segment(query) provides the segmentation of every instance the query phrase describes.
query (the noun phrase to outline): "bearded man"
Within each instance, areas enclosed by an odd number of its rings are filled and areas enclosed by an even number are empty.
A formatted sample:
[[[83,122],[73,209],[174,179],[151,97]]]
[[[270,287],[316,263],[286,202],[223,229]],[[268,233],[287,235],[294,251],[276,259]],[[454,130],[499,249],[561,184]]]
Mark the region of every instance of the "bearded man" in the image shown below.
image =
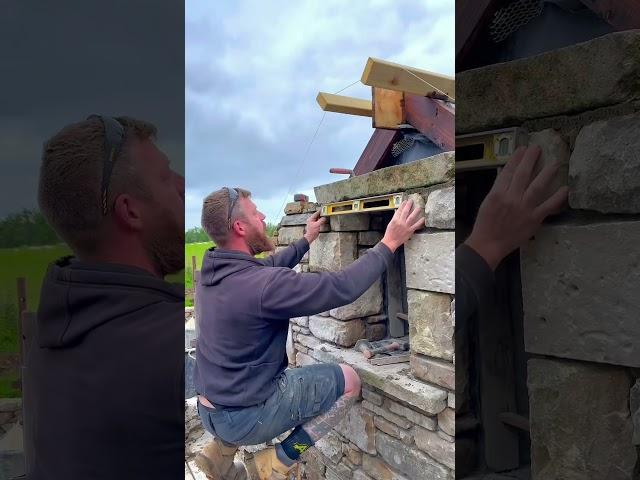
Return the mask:
[[[44,145],[39,184],[39,206],[50,224],[75,253],[50,265],[42,286],[35,334],[26,359],[24,401],[27,473],[28,479],[173,479],[182,476],[184,456],[184,315],[184,288],[164,281],[164,276],[184,268],[184,178],[170,168],[168,159],[153,142],[157,128],[144,121],[123,117],[93,116],[65,127]]]
[[[199,332],[194,376],[198,398],[198,411],[204,426],[215,438],[196,459],[198,466],[213,480],[240,480],[250,475],[253,480],[284,479],[302,453],[330,431],[346,414],[360,394],[360,379],[353,368],[344,364],[337,365],[321,364],[287,370],[286,341],[290,318],[317,314],[355,301],[379,278],[392,261],[394,251],[411,237],[424,223],[420,209],[413,209],[412,201],[404,202],[395,213],[381,241],[363,256],[340,272],[298,273],[293,270],[318,236],[325,219],[317,212],[308,220],[304,237],[281,251],[264,259],[255,258],[255,254],[275,249],[266,236],[265,217],[251,200],[249,191],[238,188],[223,188],[205,198],[202,213],[202,226],[219,247],[205,252],[197,292]],[[244,457],[246,467],[233,459],[239,445],[257,445],[270,440],[291,429],[289,436],[274,447]]]

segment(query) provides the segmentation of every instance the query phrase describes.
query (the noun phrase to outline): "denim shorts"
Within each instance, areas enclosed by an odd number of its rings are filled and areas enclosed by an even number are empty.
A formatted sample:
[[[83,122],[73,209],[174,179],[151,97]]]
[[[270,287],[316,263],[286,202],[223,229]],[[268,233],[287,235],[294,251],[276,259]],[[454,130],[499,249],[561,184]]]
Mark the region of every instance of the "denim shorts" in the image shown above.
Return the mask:
[[[262,403],[249,407],[228,407],[212,409],[198,403],[198,411],[204,428],[213,435],[230,444],[239,445],[255,445],[269,441],[288,430],[304,423],[315,417],[328,411],[344,392],[345,382],[342,370],[337,364],[320,364],[284,370],[276,379],[276,388],[273,394]]]

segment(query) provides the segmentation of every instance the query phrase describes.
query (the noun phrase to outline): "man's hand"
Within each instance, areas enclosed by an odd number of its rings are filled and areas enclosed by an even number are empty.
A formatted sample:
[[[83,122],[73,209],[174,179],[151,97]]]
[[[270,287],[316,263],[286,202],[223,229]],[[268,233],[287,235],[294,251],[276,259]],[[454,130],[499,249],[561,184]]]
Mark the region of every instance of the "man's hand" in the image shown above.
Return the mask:
[[[319,235],[320,230],[326,222],[326,217],[320,217],[320,211],[316,211],[307,221],[305,230],[304,239],[305,237],[310,245]]]
[[[492,188],[481,205],[472,233],[465,242],[469,246],[482,256],[492,269],[495,269],[502,259],[533,236],[547,216],[561,210],[565,204],[569,188],[564,186],[549,195],[548,188],[558,170],[559,165],[555,163],[547,165],[534,177],[533,173],[541,150],[537,145],[526,148],[522,147],[518,149],[498,176]]]
[[[424,225],[424,218],[419,208],[414,208],[412,200],[404,200],[394,214],[386,229],[382,242],[393,252],[400,246],[410,239],[414,232]]]

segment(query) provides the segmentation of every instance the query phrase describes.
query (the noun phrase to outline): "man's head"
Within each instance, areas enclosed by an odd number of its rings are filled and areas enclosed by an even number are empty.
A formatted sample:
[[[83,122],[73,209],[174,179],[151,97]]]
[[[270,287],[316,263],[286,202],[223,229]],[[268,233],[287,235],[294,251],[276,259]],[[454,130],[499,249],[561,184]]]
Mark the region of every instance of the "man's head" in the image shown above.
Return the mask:
[[[261,213],[251,199],[251,193],[245,189],[225,187],[210,194],[203,200],[202,221],[202,226],[212,240],[219,246],[223,248],[240,249],[253,255],[274,249],[273,245],[266,235],[265,215]]]
[[[170,169],[167,157],[154,144],[156,127],[147,122],[126,117],[102,119],[92,116],[86,120],[66,126],[45,143],[41,165],[38,200],[41,210],[50,224],[79,257],[117,261],[119,256],[140,254],[145,259],[123,258],[123,263],[150,264],[154,271],[162,275],[183,269],[184,229],[184,178]],[[115,134],[115,155],[110,155],[113,142],[105,141],[105,132],[109,132],[109,121],[113,125],[122,125],[121,142]],[[114,136],[111,128],[111,141]]]

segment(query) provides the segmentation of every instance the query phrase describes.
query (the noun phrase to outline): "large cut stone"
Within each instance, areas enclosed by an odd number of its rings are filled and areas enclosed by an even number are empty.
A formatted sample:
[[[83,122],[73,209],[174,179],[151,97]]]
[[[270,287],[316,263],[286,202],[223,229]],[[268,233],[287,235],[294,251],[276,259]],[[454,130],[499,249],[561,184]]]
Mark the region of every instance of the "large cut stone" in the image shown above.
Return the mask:
[[[362,295],[354,302],[341,307],[330,310],[330,315],[341,320],[346,320],[356,318],[360,318],[378,314],[382,311],[383,305],[383,301],[382,284],[380,280],[376,280],[376,282]]]
[[[630,379],[625,369],[581,362],[540,359],[530,359],[528,363],[528,385],[530,409],[530,423],[532,474],[533,480],[552,479],[602,479],[613,480],[632,479],[637,456],[632,440],[632,426],[629,409]]]
[[[436,432],[424,429],[419,427],[415,427],[414,432],[414,439],[418,448],[440,463],[441,463],[452,469],[455,469],[455,448],[454,444],[440,437]]]
[[[333,271],[338,271],[344,268],[355,260],[357,255],[357,233],[351,233],[345,232],[341,233],[333,232],[321,233],[317,239],[311,244],[309,265],[312,272]]]
[[[559,165],[558,170],[553,179],[546,187],[543,198],[548,198],[558,190],[559,188],[568,184],[569,161],[571,153],[568,144],[565,140],[559,133],[552,129],[548,129],[541,131],[529,134],[529,145],[536,145],[540,147],[541,151],[534,174],[537,175],[544,167],[555,163]]]
[[[330,317],[312,316],[309,320],[309,327],[312,334],[318,338],[346,347],[352,347],[360,338],[366,338],[365,322],[361,319],[357,319],[346,321],[341,321]]]
[[[312,216],[312,213],[304,213],[300,214],[287,215],[281,218],[280,224],[282,227],[287,226],[293,226],[306,225],[307,220]]]
[[[376,434],[376,446],[381,458],[392,468],[412,479],[447,480],[450,478],[450,473],[447,468],[428,456],[415,449],[410,449],[400,441],[379,431]]]
[[[412,354],[410,357],[410,363],[412,372],[416,377],[425,381],[439,385],[451,390],[455,390],[455,368],[452,363],[440,361],[419,355]]]
[[[576,140],[574,150],[570,160],[570,188],[569,203],[572,208],[594,210],[606,213],[640,213],[640,134],[640,113],[593,123],[582,128]]]
[[[455,152],[446,152],[406,164],[384,168],[362,175],[357,176],[344,180],[320,186],[314,188],[316,198],[319,203],[326,203],[394,193],[448,182],[455,177]]]
[[[455,187],[448,187],[433,191],[428,196],[425,209],[426,218],[425,223],[426,227],[445,229],[455,229]]]
[[[341,459],[342,455],[342,443],[335,433],[329,432],[328,434],[318,440],[314,445],[322,454],[333,462],[336,463]]]
[[[329,216],[331,231],[365,231],[369,229],[370,218],[368,214],[346,214],[342,215]]]
[[[278,243],[281,245],[289,245],[289,244],[299,240],[303,237],[304,233],[304,226],[295,226],[293,227],[283,227],[279,229],[278,234]]]
[[[640,322],[637,315],[640,310],[640,297],[632,292],[640,292],[640,221],[545,226],[537,233],[535,239],[521,249],[521,266],[525,344],[526,350],[533,353],[600,362],[640,367]]]
[[[375,480],[408,480],[396,472],[395,472],[383,461],[378,457],[374,457],[367,455],[363,455],[363,469],[369,476]],[[354,480],[357,478],[354,474]]]
[[[488,66],[463,72],[456,75],[456,89],[459,93],[456,115],[456,132],[461,133],[488,130],[496,127],[518,125],[525,120],[591,110],[601,106],[618,104],[640,98],[640,85],[637,80],[640,76],[640,33],[635,31],[608,34],[589,41],[528,58]]]
[[[406,283],[408,288],[448,293],[455,293],[454,271],[455,267],[455,232],[437,232],[435,233],[427,233],[415,234],[404,246],[406,277]]]
[[[350,408],[346,416],[335,428],[335,430],[357,446],[361,450],[370,454],[376,455],[375,438],[375,430],[373,414],[363,408],[359,403]]]
[[[635,383],[631,390],[630,395],[630,406],[632,418],[633,426],[633,441],[634,445],[640,445],[640,378]]]
[[[451,361],[454,353],[454,346],[453,341],[454,329],[450,312],[451,299],[449,295],[438,293],[415,290],[407,290],[409,327],[410,331],[410,343],[412,352],[418,353]]]
[[[364,246],[373,246],[377,244],[382,238],[382,233],[377,231],[366,231],[358,233],[358,244]]]

